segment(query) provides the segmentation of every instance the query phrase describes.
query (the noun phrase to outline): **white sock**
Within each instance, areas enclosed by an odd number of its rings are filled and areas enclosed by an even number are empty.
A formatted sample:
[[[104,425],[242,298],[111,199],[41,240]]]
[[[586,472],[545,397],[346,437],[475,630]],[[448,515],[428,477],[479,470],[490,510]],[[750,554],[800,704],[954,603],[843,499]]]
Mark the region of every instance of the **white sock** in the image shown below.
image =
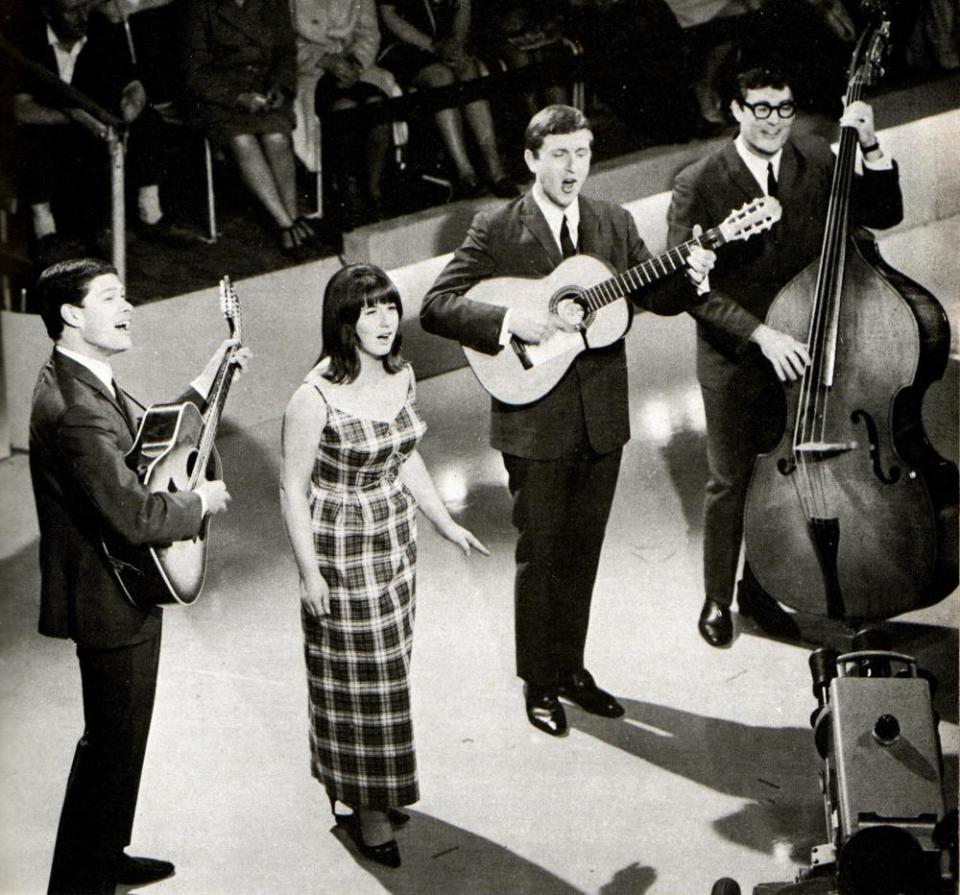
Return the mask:
[[[160,204],[158,185],[150,185],[141,187],[138,194],[138,211],[141,221],[147,224],[155,224],[160,220],[163,214]]]
[[[33,228],[35,236],[38,240],[48,235],[56,233],[56,223],[49,203],[39,203],[31,206]]]

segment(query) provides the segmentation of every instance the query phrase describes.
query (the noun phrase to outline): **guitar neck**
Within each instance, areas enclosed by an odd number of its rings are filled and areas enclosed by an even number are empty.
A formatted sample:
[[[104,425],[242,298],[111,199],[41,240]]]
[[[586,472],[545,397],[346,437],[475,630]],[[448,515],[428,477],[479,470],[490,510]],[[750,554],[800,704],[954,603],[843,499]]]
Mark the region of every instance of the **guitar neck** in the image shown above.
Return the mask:
[[[614,277],[600,283],[584,291],[583,298],[589,311],[595,311],[681,269],[694,246],[710,249],[718,248],[726,241],[719,227],[714,227],[697,237],[672,248],[660,255],[641,263]]]
[[[197,450],[197,458],[190,478],[190,487],[195,488],[204,474],[214,445],[219,422],[233,378],[232,371],[232,361],[237,348],[232,348],[226,352],[217,373],[207,401],[207,408],[203,415],[204,420]]]

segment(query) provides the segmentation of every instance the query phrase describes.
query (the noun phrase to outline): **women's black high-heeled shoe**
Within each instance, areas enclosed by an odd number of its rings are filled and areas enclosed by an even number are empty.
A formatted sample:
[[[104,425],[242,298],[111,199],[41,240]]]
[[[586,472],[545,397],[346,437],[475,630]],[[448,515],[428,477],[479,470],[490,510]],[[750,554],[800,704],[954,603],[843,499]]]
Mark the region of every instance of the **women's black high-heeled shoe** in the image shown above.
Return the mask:
[[[397,868],[401,866],[401,858],[397,842],[393,839],[378,845],[368,845],[363,837],[362,827],[358,814],[351,814],[338,821],[339,825],[343,827],[349,835],[357,849],[364,858],[390,868]]]
[[[408,823],[410,819],[410,815],[396,808],[388,808],[386,812],[389,820],[394,827],[398,827]],[[341,824],[341,822],[349,819],[352,815],[336,813],[336,805],[337,799],[328,793],[328,799],[330,803],[332,813],[336,823]]]

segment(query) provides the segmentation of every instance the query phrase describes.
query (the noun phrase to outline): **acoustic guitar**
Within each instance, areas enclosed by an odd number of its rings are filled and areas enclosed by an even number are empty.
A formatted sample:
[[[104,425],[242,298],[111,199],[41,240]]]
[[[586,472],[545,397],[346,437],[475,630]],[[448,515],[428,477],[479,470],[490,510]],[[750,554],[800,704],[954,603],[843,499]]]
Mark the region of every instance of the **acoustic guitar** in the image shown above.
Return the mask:
[[[153,405],[146,410],[133,446],[124,459],[151,491],[172,493],[195,489],[203,477],[210,480],[222,478],[222,466],[215,444],[216,432],[234,374],[233,361],[242,337],[242,324],[239,300],[227,276],[220,281],[220,301],[232,338],[238,341],[224,355],[213,383],[203,415],[192,402]],[[143,547],[130,544],[107,532],[102,533],[103,547],[122,590],[130,601],[141,608],[154,604],[193,604],[200,595],[205,579],[210,518],[206,516],[196,537],[162,546]]]
[[[744,240],[770,229],[781,217],[782,208],[775,198],[767,196],[755,199],[730,214],[720,225],[616,276],[605,261],[589,255],[576,255],[565,260],[544,278],[497,277],[479,282],[464,295],[472,300],[529,313],[550,312],[559,327],[546,341],[532,345],[513,336],[508,347],[493,355],[462,346],[468,362],[483,388],[502,403],[521,405],[537,401],[554,388],[581,351],[608,346],[624,336],[632,319],[627,295],[681,269],[694,245],[713,250],[731,241]]]

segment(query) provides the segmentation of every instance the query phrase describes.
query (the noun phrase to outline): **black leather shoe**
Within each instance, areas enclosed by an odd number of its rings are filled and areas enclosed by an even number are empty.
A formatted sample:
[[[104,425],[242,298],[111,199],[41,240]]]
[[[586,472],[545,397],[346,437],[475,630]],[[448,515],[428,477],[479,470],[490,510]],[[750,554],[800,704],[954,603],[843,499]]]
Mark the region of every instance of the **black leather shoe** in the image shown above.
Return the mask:
[[[348,833],[361,855],[365,858],[387,867],[396,868],[401,866],[401,858],[397,842],[393,839],[378,845],[368,845],[363,837],[362,828],[358,815],[354,814],[345,817],[342,821],[337,821]]]
[[[722,647],[728,645],[731,641],[733,633],[733,627],[730,608],[708,598],[704,603],[698,622],[698,630],[705,641],[713,647]]]
[[[537,690],[525,683],[524,690],[527,718],[531,725],[549,735],[557,737],[567,736],[568,728],[565,712],[555,693]]]
[[[623,717],[625,711],[622,705],[609,693],[598,687],[589,671],[583,669],[564,679],[558,688],[558,694],[568,700],[573,702],[589,713],[609,718]]]
[[[110,876],[118,883],[133,886],[149,884],[173,876],[175,872],[174,864],[168,861],[141,857],[129,856],[123,853],[113,866]]]
[[[740,581],[737,588],[737,606],[740,614],[753,619],[764,632],[778,638],[792,640],[800,640],[800,631],[796,621],[774,598],[758,587],[751,587]]]

